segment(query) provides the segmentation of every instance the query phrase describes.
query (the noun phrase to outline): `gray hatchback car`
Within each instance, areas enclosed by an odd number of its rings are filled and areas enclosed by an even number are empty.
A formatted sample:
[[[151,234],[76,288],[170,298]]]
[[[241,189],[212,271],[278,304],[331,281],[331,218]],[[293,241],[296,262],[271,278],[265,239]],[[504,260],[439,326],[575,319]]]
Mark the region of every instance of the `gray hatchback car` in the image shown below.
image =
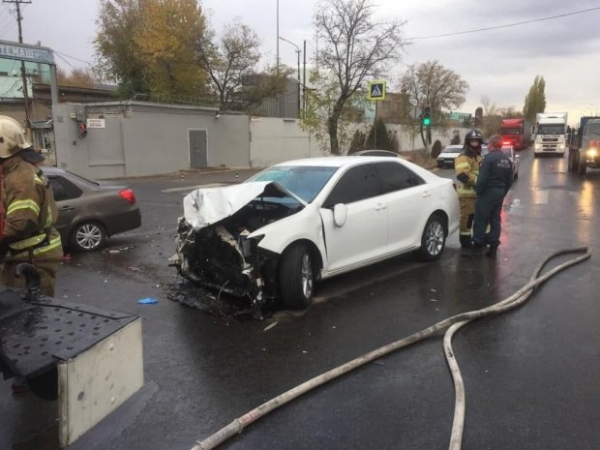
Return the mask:
[[[126,186],[91,181],[74,173],[53,167],[41,167],[52,187],[58,210],[58,218],[56,226],[61,235],[63,247],[79,251],[92,251],[103,247],[110,236],[137,228],[141,226],[141,212],[136,203],[136,198],[133,190]]]

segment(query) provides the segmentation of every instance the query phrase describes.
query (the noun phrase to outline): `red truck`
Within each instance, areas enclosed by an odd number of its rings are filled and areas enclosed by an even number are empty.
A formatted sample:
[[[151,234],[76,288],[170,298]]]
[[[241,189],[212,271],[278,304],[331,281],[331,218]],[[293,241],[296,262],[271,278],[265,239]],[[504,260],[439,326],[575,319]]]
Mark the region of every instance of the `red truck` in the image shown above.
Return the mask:
[[[503,119],[501,125],[499,132],[502,138],[503,145],[512,145],[517,150],[527,149],[530,144],[531,134],[531,125],[525,118],[519,118],[517,119]]]

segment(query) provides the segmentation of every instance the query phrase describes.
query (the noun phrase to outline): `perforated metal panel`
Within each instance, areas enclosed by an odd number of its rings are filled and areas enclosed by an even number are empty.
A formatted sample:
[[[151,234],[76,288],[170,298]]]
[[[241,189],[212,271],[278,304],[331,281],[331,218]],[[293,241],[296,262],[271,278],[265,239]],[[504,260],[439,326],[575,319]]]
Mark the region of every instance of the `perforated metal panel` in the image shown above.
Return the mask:
[[[3,315],[0,310],[0,356],[4,366],[9,368],[12,373],[29,378],[37,376],[56,367],[58,361],[73,358],[136,319],[136,315],[98,309],[90,306],[66,302],[46,297],[39,301],[26,303],[15,306],[15,299],[19,300],[19,296],[10,291],[1,291],[0,296],[0,306],[3,298],[12,312]]]

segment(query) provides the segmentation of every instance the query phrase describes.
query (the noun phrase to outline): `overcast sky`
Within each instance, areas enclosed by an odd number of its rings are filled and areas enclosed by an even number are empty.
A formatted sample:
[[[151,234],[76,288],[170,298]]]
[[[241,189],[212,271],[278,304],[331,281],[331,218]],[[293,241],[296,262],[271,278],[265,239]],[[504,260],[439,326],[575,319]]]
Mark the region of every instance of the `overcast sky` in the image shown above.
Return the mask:
[[[498,106],[522,109],[525,97],[536,75],[542,75],[546,82],[547,112],[569,111],[569,122],[576,123],[580,115],[596,114],[600,107],[600,1],[596,0],[576,0],[568,2],[555,0],[505,0],[501,2],[465,0],[373,0],[377,7],[377,20],[397,19],[406,22],[403,35],[414,42],[407,49],[403,60],[386,78],[393,88],[407,64],[437,60],[445,67],[457,72],[470,86],[466,103],[458,109],[472,114],[484,95]],[[54,50],[58,65],[65,69],[80,68],[94,61],[93,39],[96,33],[96,21],[100,0],[31,0],[30,4],[22,4],[24,42],[34,44],[38,42]],[[237,17],[256,31],[262,40],[262,50],[265,58],[274,62],[277,52],[277,21],[281,36],[302,48],[306,39],[309,59],[317,45],[312,19],[316,0],[201,0],[201,4],[209,15],[215,28],[220,31],[223,25]],[[0,39],[18,42],[18,28],[13,4],[3,3],[0,7]],[[295,68],[297,63],[296,47],[279,40],[279,54],[282,62]],[[503,28],[439,37],[435,36],[485,29],[492,27]],[[527,20],[526,24],[510,26]],[[590,10],[581,14],[571,14],[585,10]]]

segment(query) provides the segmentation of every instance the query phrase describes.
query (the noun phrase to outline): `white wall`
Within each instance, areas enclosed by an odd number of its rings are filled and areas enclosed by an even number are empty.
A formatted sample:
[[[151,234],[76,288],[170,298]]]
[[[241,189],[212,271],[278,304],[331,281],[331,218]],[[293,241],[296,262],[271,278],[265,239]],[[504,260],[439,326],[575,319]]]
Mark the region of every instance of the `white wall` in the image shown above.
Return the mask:
[[[308,132],[301,130],[295,119],[249,117],[245,115],[217,114],[215,109],[169,105],[158,105],[135,102],[120,103],[114,102],[91,105],[65,104],[57,105],[53,111],[56,142],[56,160],[58,166],[87,177],[96,179],[135,176],[148,176],[170,173],[191,169],[189,134],[190,129],[207,130],[207,167],[244,168],[260,168],[288,160],[323,156],[322,145]],[[414,136],[409,130],[397,125],[389,125],[388,129],[397,134],[400,151],[420,150],[423,146],[419,133]],[[89,129],[85,138],[79,134],[76,121],[70,117],[75,111],[88,118],[105,117],[105,127],[100,129]],[[443,145],[450,144],[453,129],[443,132],[433,129],[432,141],[439,139]],[[370,124],[350,124],[347,131],[351,136],[357,128],[368,134]],[[468,130],[460,129],[462,139]]]

